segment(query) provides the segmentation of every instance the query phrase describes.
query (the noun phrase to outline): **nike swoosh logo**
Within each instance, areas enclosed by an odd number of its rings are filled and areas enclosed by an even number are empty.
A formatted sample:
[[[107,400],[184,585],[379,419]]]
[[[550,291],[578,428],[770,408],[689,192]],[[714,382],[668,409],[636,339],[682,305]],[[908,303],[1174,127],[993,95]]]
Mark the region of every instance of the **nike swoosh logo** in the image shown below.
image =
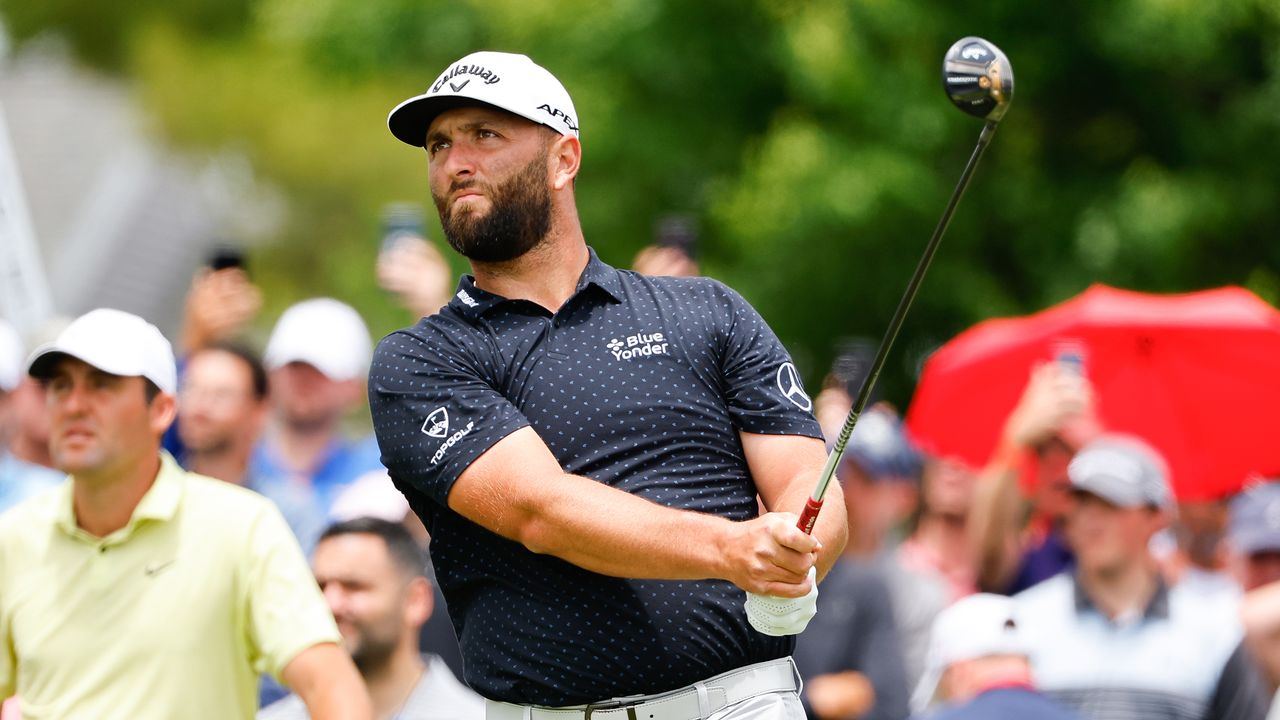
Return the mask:
[[[144,574],[148,577],[152,577],[171,566],[175,561],[171,560],[163,563],[154,563],[147,565],[144,569]]]
[[[449,84],[451,88],[454,92],[460,92],[470,81],[470,79],[466,79],[460,84],[455,84],[451,82]]]

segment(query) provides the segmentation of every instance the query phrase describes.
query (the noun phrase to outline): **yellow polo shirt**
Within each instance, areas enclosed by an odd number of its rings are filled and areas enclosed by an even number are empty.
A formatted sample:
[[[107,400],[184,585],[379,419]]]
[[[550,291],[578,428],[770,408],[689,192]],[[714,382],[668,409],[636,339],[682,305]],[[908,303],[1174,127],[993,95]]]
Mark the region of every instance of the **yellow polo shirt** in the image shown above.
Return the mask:
[[[92,720],[222,720],[255,717],[258,672],[279,673],[300,651],[319,643],[341,641],[334,622],[295,539],[272,502],[246,489],[182,470],[168,455],[163,455],[160,473],[124,528],[98,539],[76,527],[69,481],[0,515],[0,698],[20,694],[23,719]]]

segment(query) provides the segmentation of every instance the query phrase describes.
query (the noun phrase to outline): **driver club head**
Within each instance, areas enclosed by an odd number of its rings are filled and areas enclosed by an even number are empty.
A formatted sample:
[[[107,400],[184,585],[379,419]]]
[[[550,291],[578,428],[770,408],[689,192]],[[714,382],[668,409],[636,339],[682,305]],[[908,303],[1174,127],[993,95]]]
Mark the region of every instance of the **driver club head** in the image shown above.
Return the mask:
[[[959,108],[968,114],[993,122],[998,122],[1006,112],[1013,97],[1013,75],[1011,65],[1002,51],[990,42],[975,36],[969,36],[959,40],[952,45],[944,57],[943,72],[944,87],[950,100]]]

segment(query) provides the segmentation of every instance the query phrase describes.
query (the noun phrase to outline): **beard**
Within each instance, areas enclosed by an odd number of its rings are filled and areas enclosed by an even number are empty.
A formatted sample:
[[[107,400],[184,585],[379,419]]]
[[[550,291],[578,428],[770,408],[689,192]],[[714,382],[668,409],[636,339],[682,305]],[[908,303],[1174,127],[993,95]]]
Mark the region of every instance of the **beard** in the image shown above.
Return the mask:
[[[509,261],[521,257],[541,243],[548,234],[551,224],[551,204],[545,158],[537,157],[507,181],[495,186],[482,184],[475,179],[452,183],[448,193],[479,185],[485,190],[491,205],[489,213],[478,216],[470,207],[459,211],[447,204],[447,197],[433,196],[447,241],[454,250],[473,261],[494,263]]]
[[[354,637],[344,638],[344,642],[358,670],[365,676],[379,671],[386,667],[397,647],[400,640],[398,629],[387,623],[381,623],[384,627],[371,627],[371,623],[353,622],[355,629]]]

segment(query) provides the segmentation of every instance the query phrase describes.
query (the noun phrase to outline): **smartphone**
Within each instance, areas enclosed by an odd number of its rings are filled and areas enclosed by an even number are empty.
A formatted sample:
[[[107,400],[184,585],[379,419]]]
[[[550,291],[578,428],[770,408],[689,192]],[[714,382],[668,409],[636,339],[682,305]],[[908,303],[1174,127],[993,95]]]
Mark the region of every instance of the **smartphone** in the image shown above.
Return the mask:
[[[691,259],[697,259],[697,229],[694,220],[691,216],[682,214],[668,214],[660,218],[655,225],[655,245],[662,247],[671,247],[679,250]]]
[[[402,239],[407,237],[418,238],[425,238],[423,207],[415,203],[399,202],[388,204],[384,207],[382,217],[382,226],[380,238],[381,251],[386,251]]]
[[[211,253],[207,261],[208,267],[214,271],[236,268],[247,270],[246,258],[242,250],[232,246],[219,246]]]
[[[1054,359],[1062,367],[1080,377],[1085,377],[1085,348],[1082,342],[1064,341],[1056,344]]]

